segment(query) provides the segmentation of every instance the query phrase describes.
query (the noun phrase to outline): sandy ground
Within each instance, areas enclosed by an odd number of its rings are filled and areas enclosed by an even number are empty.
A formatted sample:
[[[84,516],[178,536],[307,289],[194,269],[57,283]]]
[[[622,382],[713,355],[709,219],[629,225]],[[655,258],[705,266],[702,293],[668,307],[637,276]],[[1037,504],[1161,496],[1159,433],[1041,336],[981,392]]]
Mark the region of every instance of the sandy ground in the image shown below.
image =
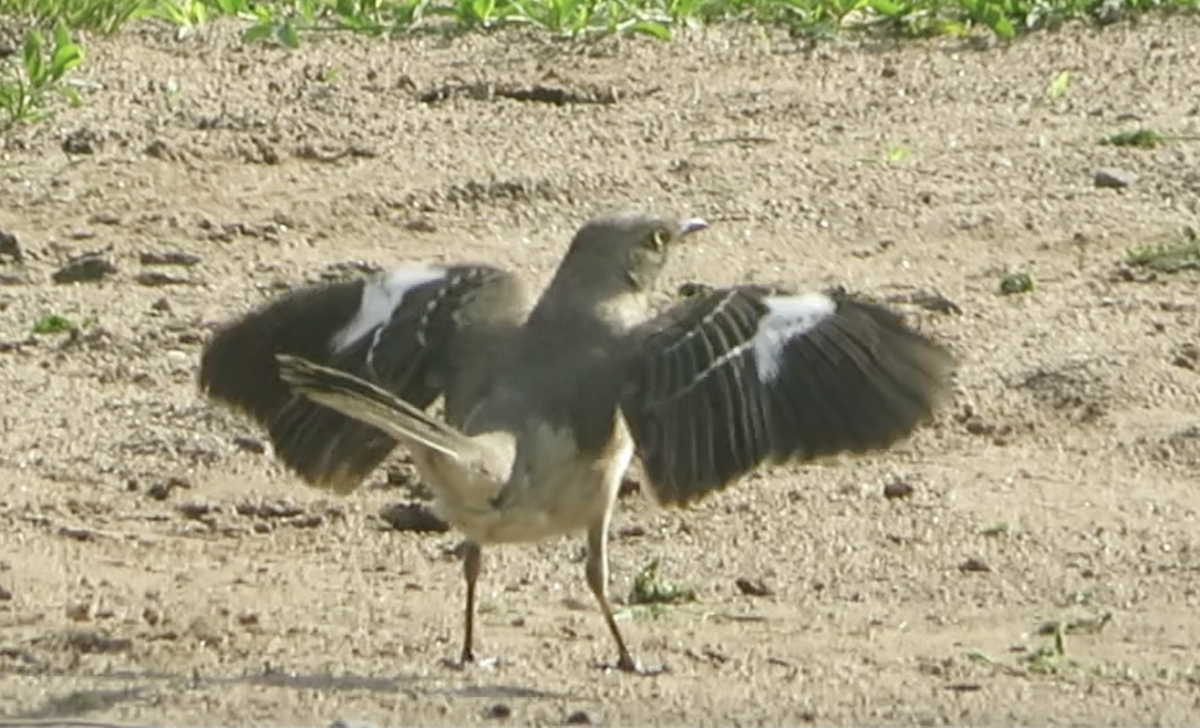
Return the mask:
[[[383,724],[1196,724],[1200,715],[1200,524],[1196,513],[1200,456],[1200,273],[1151,274],[1124,266],[1125,249],[1174,235],[1200,217],[1200,21],[1195,16],[1041,34],[1004,48],[937,43],[808,45],[751,29],[701,31],[670,44],[630,38],[575,45],[511,34],[461,39],[314,37],[295,53],[240,45],[233,27],[219,23],[182,42],[154,27],[88,41],[85,105],[2,139],[0,230],[16,235],[23,259],[0,252],[0,715],[22,720],[74,717],[141,724],[328,725],[337,720]],[[670,672],[645,678],[599,670],[612,645],[583,580],[582,539],[488,551],[482,581],[479,651],[499,665],[458,671],[441,664],[458,653],[463,592],[453,534],[398,532],[379,513],[424,497],[401,453],[359,492],[337,500],[308,489],[273,463],[259,430],[200,399],[194,383],[200,347],[212,326],[290,285],[364,267],[469,259],[500,263],[545,282],[575,225],[614,206],[705,216],[714,225],[674,259],[667,283],[757,281],[807,288],[839,283],[887,300],[950,346],[960,361],[953,397],[934,424],[885,455],[765,471],[689,510],[658,510],[639,492],[622,499],[613,527],[611,593],[622,602],[639,568],[658,558],[662,575],[696,589],[698,601],[622,623],[637,656]],[[1102,135],[1142,124],[1191,138],[1148,151],[1100,145]],[[101,280],[58,284],[53,273],[82,253],[97,252]],[[1027,270],[1037,287],[1026,295],[1000,296],[998,283],[1009,270]],[[81,326],[75,333],[30,334],[32,324],[52,312]],[[511,97],[537,86],[573,93],[563,105]],[[1062,655],[1038,628],[1050,620],[1066,627]],[[1096,187],[1095,172],[1117,167],[1128,187]],[[1052,100],[1045,89],[1061,70],[1072,73],[1066,93]],[[765,594],[743,593],[737,580],[762,581]],[[912,486],[909,498],[884,496],[897,482]]]

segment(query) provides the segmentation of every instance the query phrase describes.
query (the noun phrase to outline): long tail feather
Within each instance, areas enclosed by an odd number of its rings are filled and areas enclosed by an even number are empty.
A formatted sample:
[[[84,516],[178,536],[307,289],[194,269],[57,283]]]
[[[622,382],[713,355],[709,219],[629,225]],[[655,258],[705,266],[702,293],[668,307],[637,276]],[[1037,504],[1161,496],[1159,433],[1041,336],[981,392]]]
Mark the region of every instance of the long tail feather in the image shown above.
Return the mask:
[[[430,448],[459,461],[475,452],[477,446],[455,429],[441,422],[379,387],[348,373],[322,366],[296,356],[281,354],[276,356],[280,377],[294,392],[352,418],[381,429],[407,445],[417,445]]]

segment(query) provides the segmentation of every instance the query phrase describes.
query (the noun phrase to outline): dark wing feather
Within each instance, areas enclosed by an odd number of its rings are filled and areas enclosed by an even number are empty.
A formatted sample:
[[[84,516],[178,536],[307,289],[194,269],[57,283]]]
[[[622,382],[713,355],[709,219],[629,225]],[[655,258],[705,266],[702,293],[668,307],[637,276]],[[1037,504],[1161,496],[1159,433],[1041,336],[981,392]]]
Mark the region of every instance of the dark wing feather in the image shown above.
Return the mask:
[[[510,310],[518,289],[511,275],[490,266],[461,265],[444,267],[441,275],[412,280],[395,290],[386,310],[374,310],[375,320],[356,319],[366,307],[365,287],[386,285],[387,275],[302,289],[237,319],[219,329],[205,348],[201,364],[200,386],[211,397],[245,411],[268,430],[277,456],[310,484],[345,492],[354,489],[397,445],[385,432],[292,393],[280,379],[276,354],[292,354],[321,365],[344,371],[376,384],[418,408],[426,408],[446,392],[449,358],[460,330],[458,309],[483,291],[499,289],[513,295],[491,297],[489,317],[500,317]],[[347,330],[356,335],[345,341]]]
[[[945,349],[910,327],[889,309],[840,292],[808,297],[779,296],[764,288],[747,286],[697,293],[630,333],[631,358],[621,406],[656,496],[663,504],[686,504],[723,487],[766,461],[804,460],[842,452],[861,452],[889,447],[930,417],[952,361]]]

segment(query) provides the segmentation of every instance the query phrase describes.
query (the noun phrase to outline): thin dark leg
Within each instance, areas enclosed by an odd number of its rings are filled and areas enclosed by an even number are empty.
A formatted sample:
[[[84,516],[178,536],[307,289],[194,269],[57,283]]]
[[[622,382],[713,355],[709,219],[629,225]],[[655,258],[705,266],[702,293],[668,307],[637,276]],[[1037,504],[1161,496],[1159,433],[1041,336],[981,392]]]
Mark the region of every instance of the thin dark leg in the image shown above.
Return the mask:
[[[588,531],[588,552],[586,566],[586,575],[588,584],[598,602],[607,625],[617,647],[618,653],[617,668],[625,672],[646,673],[636,662],[629,651],[614,618],[606,593],[607,581],[607,517],[602,522],[594,525]]]
[[[474,642],[474,623],[476,584],[481,570],[482,555],[480,545],[467,539],[464,543],[464,564],[463,571],[466,583],[466,597],[464,635],[461,657],[461,662],[464,666],[475,661]]]

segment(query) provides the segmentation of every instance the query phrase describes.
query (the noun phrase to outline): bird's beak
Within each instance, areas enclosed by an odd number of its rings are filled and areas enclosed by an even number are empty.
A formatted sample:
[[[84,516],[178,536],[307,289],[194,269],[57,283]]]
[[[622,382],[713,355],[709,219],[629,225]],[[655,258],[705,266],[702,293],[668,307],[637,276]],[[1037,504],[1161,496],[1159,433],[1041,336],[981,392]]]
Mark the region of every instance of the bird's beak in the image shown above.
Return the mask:
[[[704,219],[698,218],[690,218],[681,222],[676,235],[677,238],[682,238],[694,233],[705,229],[709,227],[708,223]]]

